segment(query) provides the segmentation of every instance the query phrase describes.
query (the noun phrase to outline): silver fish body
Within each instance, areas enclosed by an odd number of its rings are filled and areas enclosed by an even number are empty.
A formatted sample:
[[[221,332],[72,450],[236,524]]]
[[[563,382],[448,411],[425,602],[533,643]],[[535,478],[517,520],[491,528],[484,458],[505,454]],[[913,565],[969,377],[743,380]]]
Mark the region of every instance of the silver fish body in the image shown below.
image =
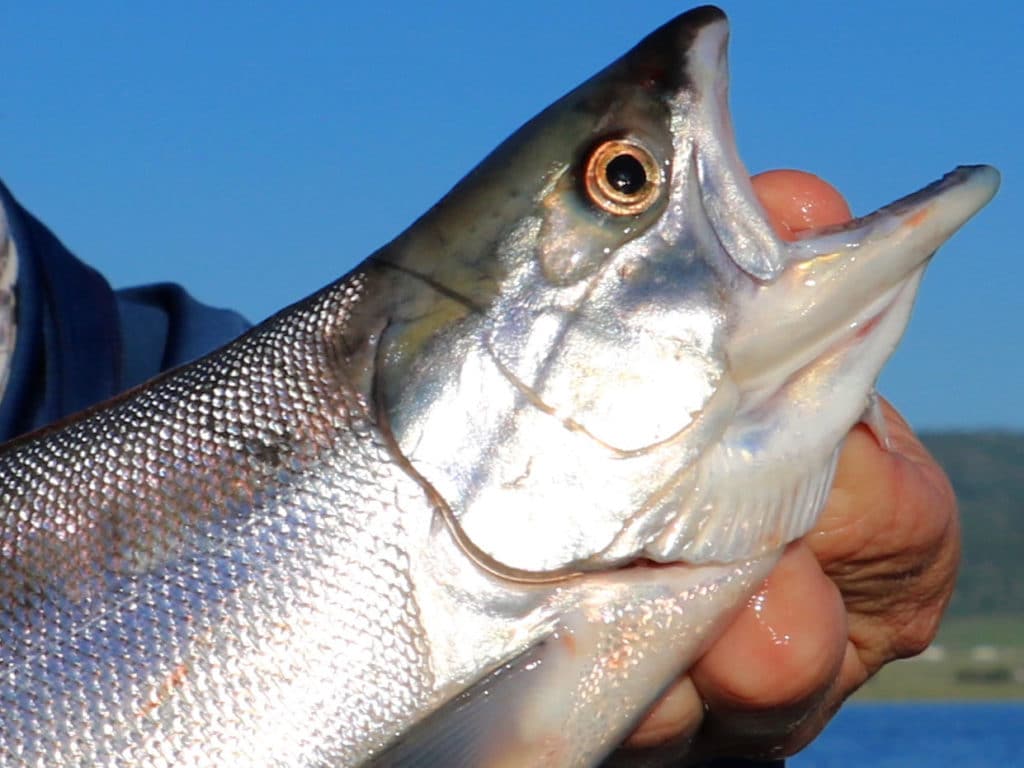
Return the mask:
[[[782,546],[809,530],[827,495],[838,446],[871,402],[875,378],[904,328],[919,277],[931,252],[994,194],[998,176],[990,168],[965,168],[872,216],[786,244],[772,232],[733,148],[726,106],[725,19],[719,10],[702,7],[668,23],[620,60],[527,124],[408,231],[338,282],[275,316],[231,345],[65,424],[15,442],[0,453],[0,764],[146,766],[593,765],[614,747],[672,679],[685,670],[770,569]]]

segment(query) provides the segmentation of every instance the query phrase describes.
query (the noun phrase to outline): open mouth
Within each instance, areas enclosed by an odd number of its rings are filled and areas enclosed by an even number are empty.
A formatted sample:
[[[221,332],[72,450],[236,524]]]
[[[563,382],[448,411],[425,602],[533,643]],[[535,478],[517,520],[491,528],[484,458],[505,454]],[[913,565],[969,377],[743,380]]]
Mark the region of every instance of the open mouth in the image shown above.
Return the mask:
[[[899,307],[905,317],[913,300],[919,274],[934,252],[996,193],[1000,174],[989,166],[963,166],[935,182],[868,215],[839,224],[802,232],[791,243],[776,239],[781,264],[774,278],[758,281],[739,309],[740,318],[730,345],[731,370],[749,388],[757,388],[769,380],[779,382],[837,348],[864,342],[878,331],[893,308]],[[886,344],[891,350],[903,329],[894,327]]]
[[[873,270],[878,279],[871,292],[875,297],[914,271],[957,229],[992,198],[999,185],[999,172],[988,166],[961,166],[929,185],[870,214],[836,225],[802,232],[793,243],[780,240],[764,213],[737,150],[728,102],[729,83],[727,58],[728,24],[724,16],[714,16],[699,29],[687,54],[686,68],[700,103],[698,127],[695,131],[696,158],[703,208],[720,242],[737,266],[756,280],[772,284],[793,265],[823,256],[846,257],[872,249],[894,255],[888,268]]]
[[[904,277],[926,260],[931,253],[994,195],[1000,181],[996,169],[983,165],[959,167],[933,183],[870,214],[840,224],[804,232],[793,242],[783,242],[775,233],[757,199],[736,146],[728,100],[729,81],[727,55],[729,24],[723,15],[710,15],[696,34],[686,58],[686,70],[700,101],[697,163],[704,208],[720,241],[739,267],[758,280],[772,282],[791,264],[828,254],[842,254],[882,240],[891,241],[886,250],[912,254],[914,263],[904,263],[899,270]],[[891,244],[911,231],[917,233],[905,243]]]

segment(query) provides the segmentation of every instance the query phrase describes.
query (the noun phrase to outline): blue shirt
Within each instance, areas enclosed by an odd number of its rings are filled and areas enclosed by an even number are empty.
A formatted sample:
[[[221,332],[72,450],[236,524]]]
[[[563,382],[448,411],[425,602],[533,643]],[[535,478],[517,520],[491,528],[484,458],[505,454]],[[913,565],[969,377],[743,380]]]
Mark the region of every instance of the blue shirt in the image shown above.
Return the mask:
[[[19,262],[15,287],[17,335],[7,387],[0,402],[0,442],[54,422],[151,378],[160,372],[195,359],[230,341],[250,326],[237,312],[210,307],[193,299],[178,285],[164,283],[115,291],[97,271],[75,258],[50,230],[24,209],[0,182],[0,200]]]

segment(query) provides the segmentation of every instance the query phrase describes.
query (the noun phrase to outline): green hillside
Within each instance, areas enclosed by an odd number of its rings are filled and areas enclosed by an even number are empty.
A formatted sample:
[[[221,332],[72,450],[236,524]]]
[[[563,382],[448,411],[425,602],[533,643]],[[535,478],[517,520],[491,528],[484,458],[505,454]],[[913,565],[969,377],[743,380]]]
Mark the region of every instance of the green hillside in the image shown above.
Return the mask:
[[[965,616],[1000,614],[1024,614],[1024,434],[992,432],[972,433],[937,433],[923,435],[924,441],[951,478],[960,503],[964,542],[963,559],[958,584],[950,609],[950,615]]]
[[[973,433],[936,433],[923,435],[925,443],[950,475],[959,500],[963,525],[964,551],[960,576],[951,606],[932,648],[920,657],[888,665],[856,694],[859,700],[950,699],[1024,699],[1024,434],[981,432]]]

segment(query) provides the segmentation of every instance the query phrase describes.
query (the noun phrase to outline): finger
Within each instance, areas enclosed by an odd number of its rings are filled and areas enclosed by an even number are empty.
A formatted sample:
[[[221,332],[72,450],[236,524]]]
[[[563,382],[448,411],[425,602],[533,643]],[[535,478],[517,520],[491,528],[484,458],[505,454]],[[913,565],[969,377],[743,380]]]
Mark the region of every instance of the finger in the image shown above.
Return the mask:
[[[780,237],[791,241],[800,231],[846,222],[852,217],[849,207],[839,192],[829,184],[818,177],[805,172],[793,170],[772,170],[752,177],[752,182],[755,191],[770,220]]]
[[[827,573],[840,587],[850,614],[850,636],[868,675],[888,661],[920,652],[933,639],[938,623],[951,595],[960,554],[960,534],[955,497],[948,478],[896,411],[886,403],[882,407],[891,437],[892,451],[881,448],[867,429],[858,426],[849,436],[838,466],[832,493],[814,531],[806,539]]]
[[[681,752],[685,752],[689,744],[698,732],[704,717],[704,704],[692,680],[688,675],[677,681],[658,701],[652,710],[625,743],[628,748],[651,748],[670,743]]]
[[[882,409],[890,439],[889,450],[880,446],[870,431],[863,425],[856,426],[844,444],[828,504],[808,539],[815,552],[826,565],[849,560],[865,552],[900,551],[910,544],[935,541],[944,534],[949,518],[955,516],[956,502],[953,490],[945,474],[907,424],[891,405],[882,400]]]
[[[727,744],[733,753],[773,756],[797,750],[819,730],[830,714],[819,706],[826,701],[844,660],[847,643],[846,614],[840,594],[831,580],[825,577],[813,553],[801,542],[790,546],[771,575],[726,632],[693,669],[690,674],[708,709],[698,743]],[[822,719],[809,722],[809,713],[814,713]]]
[[[809,735],[794,744],[794,730],[806,723],[808,711],[815,710],[828,694],[842,664],[846,647],[845,611],[835,586],[824,576],[810,549],[799,543],[790,546],[761,590],[749,601],[736,620],[683,681],[670,690],[630,740],[629,746],[651,746],[668,742],[688,744],[701,727],[694,751],[712,754],[711,744],[727,744],[741,753],[770,747],[794,751],[813,736],[822,725],[815,722]]]

